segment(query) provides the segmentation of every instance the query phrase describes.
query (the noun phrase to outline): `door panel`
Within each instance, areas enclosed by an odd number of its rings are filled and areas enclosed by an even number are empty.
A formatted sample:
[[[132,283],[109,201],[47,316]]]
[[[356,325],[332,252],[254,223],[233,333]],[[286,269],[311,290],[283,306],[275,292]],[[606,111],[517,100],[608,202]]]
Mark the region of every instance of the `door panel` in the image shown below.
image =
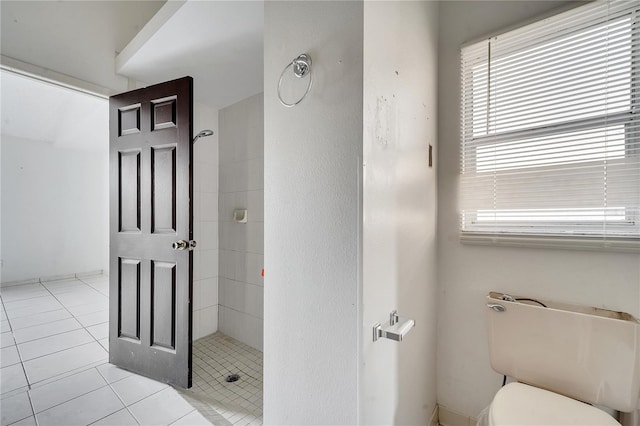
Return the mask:
[[[110,269],[110,308],[109,355],[111,363],[143,375],[186,388],[191,386],[191,337],[192,253],[188,250],[173,250],[172,245],[175,241],[192,239],[192,209],[190,202],[192,191],[191,161],[192,157],[192,78],[180,79],[110,97]]]
[[[125,152],[118,152],[119,160],[119,187],[118,191],[119,197],[119,228],[120,232],[136,232],[140,231],[141,212],[140,183],[140,150]]]
[[[140,341],[140,260],[136,259],[127,259],[119,258],[118,284],[119,288],[118,292],[119,302],[118,336],[125,337],[138,341]]]
[[[152,178],[151,229],[151,233],[165,233],[174,234],[176,231],[176,145],[166,147],[151,148],[151,174]]]

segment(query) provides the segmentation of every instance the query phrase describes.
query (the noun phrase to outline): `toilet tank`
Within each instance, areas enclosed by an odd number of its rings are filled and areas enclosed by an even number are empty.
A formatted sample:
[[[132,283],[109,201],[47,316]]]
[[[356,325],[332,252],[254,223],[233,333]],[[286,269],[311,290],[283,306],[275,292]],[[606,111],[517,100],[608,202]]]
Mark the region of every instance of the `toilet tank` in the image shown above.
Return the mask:
[[[502,300],[503,293],[491,292],[487,297],[487,305],[496,304],[505,308],[502,312],[500,307],[487,308],[488,337],[491,366],[497,372],[514,378],[521,382],[545,389],[589,403],[601,405],[623,412],[630,412],[636,409],[640,392],[639,334],[640,328],[638,320],[629,314],[596,308],[562,304],[541,300],[547,308],[528,302],[514,302]]]

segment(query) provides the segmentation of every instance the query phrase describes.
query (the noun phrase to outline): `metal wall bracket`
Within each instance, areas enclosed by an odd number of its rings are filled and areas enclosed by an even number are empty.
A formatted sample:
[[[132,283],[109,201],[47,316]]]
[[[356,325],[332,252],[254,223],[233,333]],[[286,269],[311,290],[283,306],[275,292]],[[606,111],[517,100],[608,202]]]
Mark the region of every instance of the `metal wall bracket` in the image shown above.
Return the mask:
[[[415,320],[401,317],[398,315],[396,309],[390,313],[389,322],[384,325],[377,323],[373,326],[373,340],[374,342],[381,338],[385,338],[396,341],[401,342],[406,335],[415,325]]]

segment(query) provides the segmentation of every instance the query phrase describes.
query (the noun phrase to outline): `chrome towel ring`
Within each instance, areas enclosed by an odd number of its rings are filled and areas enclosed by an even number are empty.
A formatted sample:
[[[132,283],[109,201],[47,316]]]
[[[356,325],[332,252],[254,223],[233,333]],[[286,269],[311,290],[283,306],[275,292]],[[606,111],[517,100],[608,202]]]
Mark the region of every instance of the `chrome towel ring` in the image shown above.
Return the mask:
[[[288,107],[293,107],[297,105],[306,97],[310,90],[313,82],[311,69],[312,61],[310,56],[306,53],[300,55],[294,59],[285,67],[280,76],[277,88],[278,97],[283,106]],[[309,82],[305,92],[300,99],[292,103],[288,103],[283,100],[281,94],[281,85],[285,72],[291,67],[292,67],[294,75],[299,78],[303,78],[308,75],[309,77]]]

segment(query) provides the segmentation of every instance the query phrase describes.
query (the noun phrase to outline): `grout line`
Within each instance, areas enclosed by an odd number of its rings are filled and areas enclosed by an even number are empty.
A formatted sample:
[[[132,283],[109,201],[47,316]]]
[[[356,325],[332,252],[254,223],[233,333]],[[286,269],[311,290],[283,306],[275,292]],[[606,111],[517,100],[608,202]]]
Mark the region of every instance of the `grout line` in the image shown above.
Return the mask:
[[[69,377],[78,374],[85,372],[91,369],[103,365],[109,361],[97,361],[86,365],[81,366],[71,370],[57,374],[48,378],[41,380],[32,384],[32,389],[38,389],[42,387],[47,385]]]
[[[100,347],[100,348],[104,350],[98,339],[95,338],[95,337],[83,324],[78,321],[76,317],[51,291],[51,290],[45,287],[47,291],[62,307],[62,309],[66,310],[71,316],[80,326],[80,328],[76,329],[75,330],[82,329],[84,329],[91,337]],[[70,372],[65,372],[60,374],[60,375],[55,376],[36,382],[31,383],[29,378],[26,374],[26,370],[24,369],[24,365],[25,361],[23,360],[20,354],[20,350],[19,352],[19,356],[21,360],[21,364],[26,377],[29,388],[30,389],[33,384],[39,383],[54,377],[57,377],[61,375],[65,375],[59,379],[61,379],[69,376],[65,373],[69,373]],[[94,342],[89,342],[78,346],[82,346],[87,345],[92,343]],[[77,281],[79,281],[86,285],[88,285],[87,284],[79,280]],[[54,335],[63,334],[61,333],[56,333],[58,334],[54,334]],[[31,341],[35,341],[40,339],[35,339]],[[43,355],[43,356],[37,358],[41,358],[47,355]],[[73,369],[75,370],[71,370],[69,371],[74,371],[78,369]],[[108,357],[108,351],[106,351],[107,355]],[[45,336],[48,337],[52,337],[50,336]],[[63,320],[59,320],[59,321],[63,321]],[[25,328],[29,328],[31,327],[27,327]],[[70,331],[74,331],[74,330],[70,330]],[[14,335],[14,339],[15,341],[15,337]],[[78,368],[82,368],[84,367],[80,367]],[[55,309],[58,310],[60,309]],[[45,312],[40,312],[43,313]],[[52,354],[47,354],[50,355]],[[80,370],[83,371],[85,370]]]
[[[50,293],[67,311],[81,326],[86,332],[90,334],[93,339],[99,344],[100,344],[99,339],[96,338],[88,329],[88,327],[94,327],[94,325],[93,325],[86,327],[79,321],[78,322],[78,317],[83,315],[80,315],[77,316],[72,313],[67,306],[62,303],[49,289],[47,289]],[[89,287],[91,287],[89,285],[79,280],[81,282],[85,285]],[[101,311],[96,311],[99,312],[103,312]],[[100,294],[102,293],[96,292]],[[100,323],[103,324],[105,323]]]
[[[22,355],[18,347],[19,356],[22,362],[28,362],[61,352],[71,349],[91,344],[94,342],[86,342],[72,346],[59,350],[45,354],[26,360],[22,360]],[[81,329],[76,329],[68,332],[56,334],[56,335],[49,336],[39,339],[30,341],[24,343],[30,343],[35,342],[42,339],[50,337],[58,336],[62,334],[68,333],[80,330]]]
[[[129,408],[129,407],[120,396],[117,391],[113,388],[112,384],[133,376],[128,376],[120,380],[110,383],[105,378],[105,381],[107,381],[107,384],[111,390],[121,402],[124,406],[124,407],[138,425],[141,425],[141,423]],[[132,405],[140,401],[137,401],[130,405]],[[98,372],[102,377],[102,375],[98,370]]]
[[[53,321],[46,323],[28,327],[15,330],[18,331],[26,330],[30,328],[39,327],[58,322],[65,321],[72,319],[78,323],[80,327],[73,329],[60,332],[55,332],[52,334],[45,336],[39,337],[35,339],[27,340],[20,343],[16,342],[16,345],[28,343],[37,341],[46,338],[50,337],[55,336],[69,332],[78,330],[78,329],[82,328],[82,324],[75,318],[67,318],[59,320]],[[14,335],[15,337],[15,332]]]
[[[37,312],[33,312],[26,315],[22,315],[14,318],[10,318],[8,314],[7,313],[7,317],[11,322],[11,319],[13,319],[13,320],[28,317],[33,315],[42,314],[55,311],[58,310],[65,309],[67,309],[63,306],[59,307],[54,308],[56,309],[43,308],[47,310],[45,310]]]
[[[84,365],[78,367],[55,375],[35,382],[31,383],[30,384],[31,389],[37,389],[47,385],[72,376],[84,372],[101,365],[105,363],[105,361],[101,360]],[[86,346],[92,342],[85,344]]]
[[[40,414],[67,403],[81,397],[88,395],[88,394],[99,390],[104,388],[108,386],[107,384],[104,385],[99,387],[83,393],[72,398],[71,399],[60,402],[45,409],[36,414],[34,409],[34,415],[37,419],[37,414]],[[98,421],[102,419],[99,419],[95,421]]]
[[[15,336],[10,321],[9,323],[11,330],[10,329],[11,336],[14,342],[14,346],[16,347],[16,352],[18,352],[18,356],[20,360],[20,364],[25,380],[27,384],[27,388],[26,392],[31,389],[31,385],[25,369],[24,366],[20,353],[17,346],[17,342],[15,340]],[[0,297],[0,304],[1,304],[4,311],[6,312],[6,308],[4,300]],[[8,319],[8,314],[7,316],[7,321]],[[34,412],[34,416],[35,418],[35,414]],[[33,411],[33,406],[32,409]]]
[[[174,424],[181,420],[182,419],[195,412],[199,412],[195,407],[193,410],[181,417],[170,423],[169,426]],[[189,405],[193,406],[190,402]]]

